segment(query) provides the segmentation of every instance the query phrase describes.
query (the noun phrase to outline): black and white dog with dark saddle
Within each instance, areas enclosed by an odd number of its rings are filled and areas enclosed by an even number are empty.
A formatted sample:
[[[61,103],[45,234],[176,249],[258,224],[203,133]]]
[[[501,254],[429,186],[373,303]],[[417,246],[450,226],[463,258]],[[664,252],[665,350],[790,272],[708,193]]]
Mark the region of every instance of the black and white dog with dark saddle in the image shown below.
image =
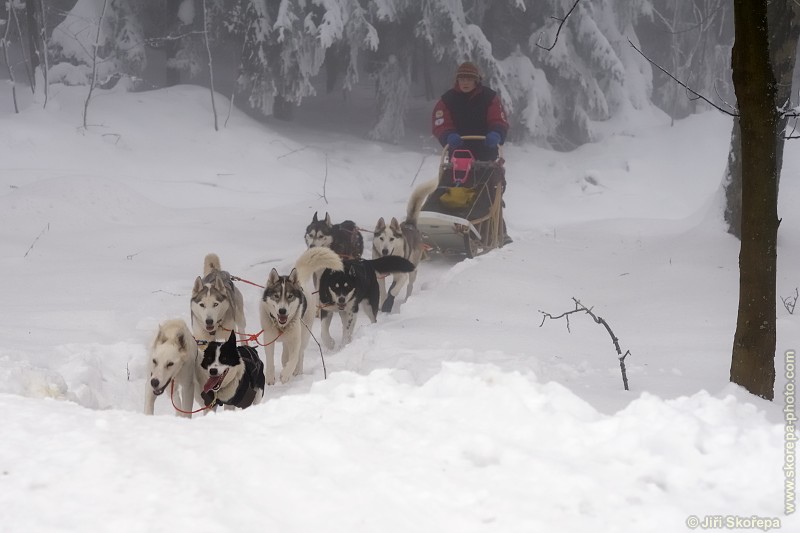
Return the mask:
[[[307,227],[304,238],[308,248],[323,246],[331,249],[344,259],[361,259],[364,249],[363,237],[357,225],[351,220],[346,220],[340,223],[332,224],[330,216],[327,212],[324,219],[319,219],[316,211],[311,222]]]
[[[203,384],[198,403],[207,406],[218,406],[246,408],[259,403],[263,397],[265,385],[264,365],[254,348],[247,346],[237,346],[235,333],[231,332],[230,336],[226,342],[209,341],[206,346],[200,363],[196,368],[196,376],[198,384]]]
[[[334,349],[335,343],[329,331],[333,313],[338,312],[342,322],[343,331],[341,345],[346,345],[351,341],[357,318],[359,307],[366,313],[371,322],[375,323],[379,309],[380,289],[377,278],[377,274],[411,273],[415,268],[413,263],[400,256],[389,255],[372,260],[360,259],[348,259],[343,261],[343,269],[340,271],[324,270],[320,278],[319,287],[319,300],[322,308],[320,314],[322,322],[322,341],[328,349]]]

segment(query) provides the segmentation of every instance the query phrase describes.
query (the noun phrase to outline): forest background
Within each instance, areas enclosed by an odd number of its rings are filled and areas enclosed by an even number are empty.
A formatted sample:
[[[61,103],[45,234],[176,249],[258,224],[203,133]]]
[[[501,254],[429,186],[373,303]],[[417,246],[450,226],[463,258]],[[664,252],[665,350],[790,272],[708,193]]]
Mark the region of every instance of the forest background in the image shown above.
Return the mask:
[[[47,83],[39,83],[40,91],[54,83],[89,85],[92,80],[105,89],[124,82],[132,90],[146,90],[183,83],[203,84],[231,97],[234,104],[265,117],[295,120],[308,110],[316,114],[334,113],[350,97],[373,99],[375,113],[358,125],[371,140],[400,143],[427,127],[426,117],[432,102],[450,85],[456,64],[467,59],[476,62],[484,73],[485,83],[499,92],[511,121],[511,140],[567,151],[620,130],[614,119],[635,112],[652,113],[653,105],[676,119],[710,108],[653,65],[659,65],[697,92],[713,97],[722,105],[734,101],[730,62],[733,39],[733,2],[722,0],[421,0],[29,0],[28,4],[15,0],[4,16],[7,72],[0,74],[18,84],[17,97],[25,98],[23,86],[35,87],[36,56],[45,60]]]

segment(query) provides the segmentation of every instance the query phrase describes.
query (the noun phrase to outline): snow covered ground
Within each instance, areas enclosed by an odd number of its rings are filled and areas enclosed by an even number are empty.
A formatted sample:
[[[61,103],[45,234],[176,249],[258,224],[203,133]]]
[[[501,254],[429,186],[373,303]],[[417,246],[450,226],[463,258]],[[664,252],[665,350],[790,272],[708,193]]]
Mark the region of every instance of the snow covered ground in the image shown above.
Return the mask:
[[[85,89],[55,86],[47,109],[28,103],[21,115],[0,114],[0,264],[5,282],[0,310],[0,407],[5,412],[0,450],[0,519],[2,532],[166,532],[313,531],[680,532],[696,517],[776,518],[786,532],[800,526],[795,516],[784,516],[784,353],[798,348],[800,318],[777,302],[778,330],[776,401],[761,401],[727,382],[738,297],[738,241],[725,233],[720,214],[720,185],[730,133],[730,119],[711,112],[670,125],[662,118],[631,116],[610,138],[566,154],[507,144],[507,219],[514,244],[473,260],[434,259],[422,265],[416,291],[395,313],[358,326],[353,344],[326,354],[327,381],[315,343],[306,352],[306,373],[299,380],[269,388],[264,403],[251,409],[178,420],[165,397],[158,399],[155,417],[142,416],[147,350],[160,320],[189,317],[189,295],[206,253],[216,252],[229,272],[262,285],[272,267],[286,273],[303,249],[303,232],[315,211],[371,229],[379,217],[402,217],[412,188],[436,173],[439,154],[431,139],[420,140],[428,124],[411,124],[408,145],[392,146],[298,124],[257,123],[235,109],[223,130],[214,132],[208,90],[186,86],[145,93],[99,92],[89,107],[89,131],[80,128]],[[790,297],[800,285],[800,213],[796,208],[800,154],[788,146],[781,187],[778,293]],[[625,351],[631,391],[624,391],[614,348],[606,331],[583,314],[542,324],[542,311],[557,314],[572,309],[574,296],[608,321]],[[258,331],[258,289],[242,283],[249,330]],[[775,522],[751,522],[760,531]]]

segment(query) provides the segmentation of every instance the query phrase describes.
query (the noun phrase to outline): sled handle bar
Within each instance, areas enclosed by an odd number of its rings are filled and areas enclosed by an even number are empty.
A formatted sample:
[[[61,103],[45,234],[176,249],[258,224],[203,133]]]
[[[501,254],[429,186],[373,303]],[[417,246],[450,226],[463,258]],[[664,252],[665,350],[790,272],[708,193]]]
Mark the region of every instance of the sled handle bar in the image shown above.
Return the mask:
[[[460,137],[464,140],[485,140],[487,136],[481,135],[468,135]],[[440,167],[444,162],[446,157],[449,151],[449,146],[447,143],[443,148],[440,161]],[[498,145],[498,159],[502,159],[503,151],[502,145]]]

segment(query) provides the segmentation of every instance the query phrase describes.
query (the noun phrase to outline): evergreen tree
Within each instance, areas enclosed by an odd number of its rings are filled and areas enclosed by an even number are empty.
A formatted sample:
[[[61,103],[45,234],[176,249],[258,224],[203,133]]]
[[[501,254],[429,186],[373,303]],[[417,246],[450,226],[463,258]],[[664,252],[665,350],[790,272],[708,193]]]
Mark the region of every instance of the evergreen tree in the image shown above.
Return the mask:
[[[124,75],[138,80],[146,65],[145,41],[143,28],[139,16],[141,5],[133,0],[108,0],[100,28],[97,55],[97,81],[101,86],[111,84]],[[51,82],[59,81],[69,84],[88,84],[95,59],[94,48],[104,0],[78,0],[62,21],[53,31],[49,42],[55,65],[51,70]]]

